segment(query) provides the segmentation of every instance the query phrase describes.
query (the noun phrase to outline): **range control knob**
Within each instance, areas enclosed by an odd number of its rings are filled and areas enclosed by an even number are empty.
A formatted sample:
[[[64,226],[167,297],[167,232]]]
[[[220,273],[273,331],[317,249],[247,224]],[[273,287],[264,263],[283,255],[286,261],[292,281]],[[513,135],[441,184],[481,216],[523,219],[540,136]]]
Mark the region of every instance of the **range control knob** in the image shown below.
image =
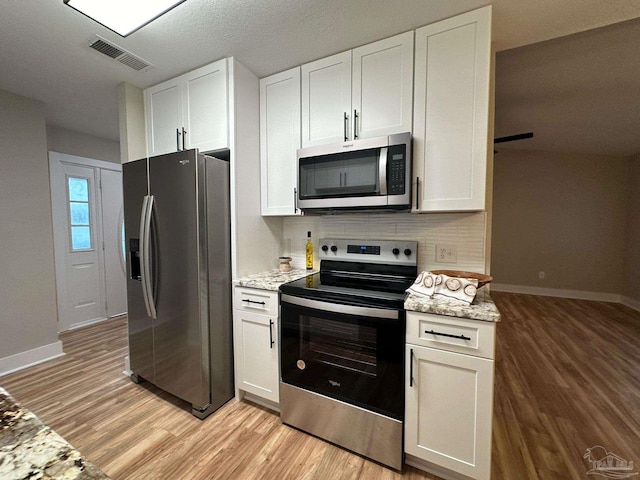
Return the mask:
[[[337,246],[333,245],[330,248],[332,252],[336,252],[338,250]]]
[[[408,248],[404,250],[404,254],[407,256],[410,256],[412,253],[411,249],[408,249]]]
[[[392,253],[395,255],[399,255],[400,251],[398,248],[393,248]]]
[[[325,252],[328,251],[328,246],[326,245],[322,245],[321,249]]]

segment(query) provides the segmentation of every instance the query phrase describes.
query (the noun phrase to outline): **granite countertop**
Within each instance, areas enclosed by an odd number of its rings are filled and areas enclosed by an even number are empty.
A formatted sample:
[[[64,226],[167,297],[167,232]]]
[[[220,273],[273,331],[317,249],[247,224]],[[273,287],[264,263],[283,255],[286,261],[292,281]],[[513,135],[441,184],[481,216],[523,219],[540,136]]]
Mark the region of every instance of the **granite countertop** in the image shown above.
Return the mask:
[[[281,272],[277,269],[271,270],[236,279],[234,279],[232,284],[239,286],[274,291],[278,291],[280,285],[306,276],[316,272],[303,269],[293,269],[288,272]]]
[[[0,387],[0,478],[4,480],[21,480],[25,479],[88,480],[98,479],[105,480],[109,478],[101,470],[84,459],[81,454],[66,441],[31,412],[19,405],[7,391]]]
[[[490,296],[489,292],[483,289],[479,289],[473,302],[469,304],[453,299],[443,299],[420,296],[412,293],[406,298],[404,306],[406,311],[414,311],[479,320],[492,322],[496,322],[500,321],[500,314],[498,310]]]

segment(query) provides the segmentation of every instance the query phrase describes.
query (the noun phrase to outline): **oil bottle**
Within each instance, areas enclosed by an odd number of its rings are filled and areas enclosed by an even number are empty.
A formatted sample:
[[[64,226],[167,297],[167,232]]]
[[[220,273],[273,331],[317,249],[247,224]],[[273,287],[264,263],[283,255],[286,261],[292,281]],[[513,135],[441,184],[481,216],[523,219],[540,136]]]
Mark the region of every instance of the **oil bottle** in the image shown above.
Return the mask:
[[[311,238],[311,231],[307,231],[307,240],[305,249],[306,251],[306,269],[308,270],[312,270],[313,268],[313,246]]]

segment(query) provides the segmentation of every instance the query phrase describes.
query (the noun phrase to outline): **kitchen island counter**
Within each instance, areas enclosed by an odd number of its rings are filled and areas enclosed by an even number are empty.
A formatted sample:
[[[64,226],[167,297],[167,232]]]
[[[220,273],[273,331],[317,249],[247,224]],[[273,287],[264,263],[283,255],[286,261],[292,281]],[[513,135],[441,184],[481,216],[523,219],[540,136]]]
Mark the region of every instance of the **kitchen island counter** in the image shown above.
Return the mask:
[[[407,297],[404,304],[405,310],[443,315],[492,322],[496,322],[500,321],[500,314],[492,299],[488,291],[479,289],[473,302],[469,304],[453,299],[449,300],[440,298],[426,297],[411,293]]]
[[[303,269],[293,269],[288,272],[281,272],[277,269],[274,269],[239,278],[233,280],[233,285],[242,287],[253,288],[271,291],[277,291],[282,284],[302,278],[316,272]]]
[[[107,476],[98,468],[90,463],[75,449],[59,435],[49,427],[44,424],[36,415],[21,406],[7,391],[0,387],[0,478],[7,480],[33,478],[44,479],[87,480],[109,480]]]

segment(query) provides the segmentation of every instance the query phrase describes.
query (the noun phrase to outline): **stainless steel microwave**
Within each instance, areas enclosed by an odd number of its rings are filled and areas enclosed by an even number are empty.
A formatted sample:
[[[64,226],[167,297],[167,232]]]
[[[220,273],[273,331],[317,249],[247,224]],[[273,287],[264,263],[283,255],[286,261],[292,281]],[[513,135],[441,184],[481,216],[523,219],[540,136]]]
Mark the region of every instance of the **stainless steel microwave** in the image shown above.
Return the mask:
[[[377,209],[409,209],[411,202],[411,133],[402,133],[388,136],[350,141],[337,144],[308,147],[297,150],[297,207],[308,212],[332,210]]]

